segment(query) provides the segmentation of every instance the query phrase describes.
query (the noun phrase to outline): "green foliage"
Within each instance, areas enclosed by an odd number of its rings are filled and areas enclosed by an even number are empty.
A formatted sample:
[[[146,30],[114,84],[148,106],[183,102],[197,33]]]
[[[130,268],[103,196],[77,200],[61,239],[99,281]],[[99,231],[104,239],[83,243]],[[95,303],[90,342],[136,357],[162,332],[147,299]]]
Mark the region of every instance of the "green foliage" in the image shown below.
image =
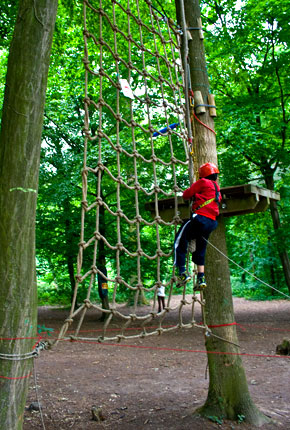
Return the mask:
[[[223,424],[223,419],[222,417],[212,416],[207,416],[208,419],[213,422],[221,425]]]
[[[240,415],[237,416],[238,420],[238,422],[240,425],[243,421],[244,423],[245,417],[246,419],[245,415],[240,414]]]
[[[290,107],[288,90],[289,86],[290,66],[289,58],[290,36],[286,29],[289,24],[289,1],[285,0],[278,4],[273,0],[258,3],[252,0],[240,3],[233,1],[222,1],[218,3],[212,1],[203,3],[204,20],[208,23],[208,31],[206,41],[206,50],[209,63],[208,68],[219,114],[216,121],[218,151],[222,186],[252,183],[280,192],[282,197],[278,207],[281,226],[274,231],[270,211],[260,214],[231,218],[227,223],[227,240],[230,257],[240,265],[266,282],[286,293],[284,276],[279,254],[290,249],[288,222],[289,206],[289,182],[288,173],[290,148],[289,133]],[[250,298],[262,298],[277,297],[276,292],[252,279],[235,267],[231,267],[234,293]]]
[[[273,0],[259,2],[248,0],[241,3],[234,0],[217,2],[210,0],[202,3],[203,24],[206,30],[206,53],[211,86],[216,96],[218,115],[216,123],[221,185],[226,186],[252,182],[262,186],[272,187],[282,195],[278,207],[281,226],[274,232],[270,212],[227,219],[227,239],[229,256],[246,270],[281,291],[287,293],[278,252],[290,249],[290,175],[288,171],[290,159],[289,131],[290,35],[288,31],[289,15],[289,0],[283,0],[278,3]],[[79,1],[61,0],[59,4],[49,75],[44,123],[37,216],[37,269],[40,303],[66,304],[70,301],[76,268],[80,226],[81,178],[83,134],[83,84],[84,80],[82,7]],[[114,146],[117,142],[112,110],[116,108],[115,90],[109,80],[103,78],[103,98],[111,102],[111,108],[103,106],[103,128],[108,138],[104,139],[102,158],[114,176],[118,176]],[[17,1],[9,0],[0,5],[1,42],[0,47],[0,95],[3,100],[8,51],[17,10]],[[233,294],[249,298],[266,299],[279,297],[275,291],[261,284],[248,274],[231,264]],[[142,70],[144,61],[152,74],[159,75],[152,58],[145,52],[143,60],[137,45],[133,42],[129,53],[122,37],[117,37],[118,51],[127,61],[131,60],[138,69]],[[97,181],[89,180],[89,204],[95,200],[96,186],[101,185],[104,201],[116,211],[115,190],[105,172]],[[141,232],[141,248],[150,255],[155,254],[157,237],[154,231],[144,225]],[[104,65],[116,84],[119,77],[128,78],[128,72],[123,63],[119,63],[119,76],[111,72],[115,69],[109,49],[103,46]],[[130,217],[135,217],[135,192],[121,187],[121,209]],[[134,168],[133,159],[120,154],[120,174],[127,182],[134,181]],[[100,221],[110,243],[116,243],[116,220],[109,213]],[[123,244],[132,252],[136,251],[136,234],[125,222],[121,224]],[[146,287],[150,290],[156,269],[154,261],[143,260],[142,273]],[[136,129],[135,134],[136,145],[145,158],[151,158],[151,149],[141,129]],[[160,240],[165,251],[171,251],[174,235],[173,229],[165,226],[160,229]],[[162,165],[157,168],[161,187],[168,190],[172,188],[172,172]],[[142,187],[149,192],[152,188],[152,165],[142,166],[142,175],[138,179]],[[125,255],[121,255],[121,273],[136,275],[136,261]],[[119,141],[127,151],[131,151],[131,133],[128,127],[120,126]],[[170,157],[166,138],[160,137],[155,140],[156,156]],[[90,68],[97,71],[99,66],[92,49],[94,44],[91,38],[88,45]],[[110,277],[115,278],[116,269],[111,249],[103,249],[110,266]],[[162,3],[162,12],[173,19],[175,12],[174,2],[166,1]],[[99,113],[91,108],[91,133],[95,136],[98,130]],[[119,108],[124,118],[129,122],[131,113],[128,101],[123,97]],[[141,91],[142,85],[138,71],[131,70],[132,89]],[[153,127],[160,128],[164,123],[157,109],[150,111]],[[88,85],[92,100],[99,92],[98,80],[91,76]],[[173,261],[165,257],[162,263],[162,279],[166,281]],[[94,167],[99,162],[95,142],[90,142],[91,147],[89,163]],[[150,96],[158,102],[162,98],[159,89],[148,80]],[[145,211],[146,198],[140,192],[139,201],[143,217],[151,222],[150,214]],[[184,189],[188,184],[187,171],[179,170],[178,185]],[[113,37],[108,19],[103,18],[106,40],[111,41]],[[133,113],[141,123],[144,116],[144,108],[136,103]],[[118,26],[122,31],[127,32],[127,23],[123,14],[118,13]],[[86,232],[86,239],[94,233],[94,215],[87,214],[91,230]],[[119,291],[117,300],[127,300],[128,294],[125,288]],[[152,33],[144,31],[144,42],[153,44]],[[89,17],[88,24],[95,31],[99,21]],[[181,156],[183,150],[173,136],[177,156]],[[165,83],[164,89],[170,102],[174,95]],[[79,301],[85,294],[85,287],[80,287]],[[85,258],[84,272],[92,263]],[[137,41],[138,35],[132,24],[132,30]],[[157,51],[163,47],[157,39]],[[172,115],[167,121],[175,122],[176,118]],[[161,75],[166,66],[161,61]],[[136,4],[131,6],[137,16]],[[114,7],[110,1],[106,7]],[[94,291],[96,301],[99,295]]]

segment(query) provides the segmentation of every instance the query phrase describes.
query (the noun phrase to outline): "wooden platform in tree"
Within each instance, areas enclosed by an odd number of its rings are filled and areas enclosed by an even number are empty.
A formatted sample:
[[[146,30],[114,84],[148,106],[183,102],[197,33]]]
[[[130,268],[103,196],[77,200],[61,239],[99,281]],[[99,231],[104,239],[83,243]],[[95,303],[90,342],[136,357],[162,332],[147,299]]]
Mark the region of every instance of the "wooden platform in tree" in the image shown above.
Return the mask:
[[[221,188],[222,200],[220,206],[220,213],[226,217],[261,212],[266,210],[270,204],[270,200],[280,201],[280,194],[276,192],[251,184],[241,185]],[[159,213],[161,217],[164,221],[169,222],[175,216],[175,207],[174,198],[167,198],[158,201]],[[190,206],[189,201],[184,201],[182,197],[178,197],[177,202],[178,206],[179,216],[183,219],[190,217]],[[156,216],[155,211],[155,202],[150,202],[145,205],[146,209],[150,211],[153,218]]]

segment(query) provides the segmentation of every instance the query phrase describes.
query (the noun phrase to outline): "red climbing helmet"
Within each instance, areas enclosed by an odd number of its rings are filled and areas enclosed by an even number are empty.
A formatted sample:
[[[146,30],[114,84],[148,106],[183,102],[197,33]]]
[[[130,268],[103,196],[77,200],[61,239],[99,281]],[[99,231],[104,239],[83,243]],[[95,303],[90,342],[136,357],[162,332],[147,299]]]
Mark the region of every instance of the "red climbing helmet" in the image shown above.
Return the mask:
[[[219,171],[217,167],[214,163],[205,163],[199,167],[199,176],[200,178],[204,178],[212,174],[219,173]]]

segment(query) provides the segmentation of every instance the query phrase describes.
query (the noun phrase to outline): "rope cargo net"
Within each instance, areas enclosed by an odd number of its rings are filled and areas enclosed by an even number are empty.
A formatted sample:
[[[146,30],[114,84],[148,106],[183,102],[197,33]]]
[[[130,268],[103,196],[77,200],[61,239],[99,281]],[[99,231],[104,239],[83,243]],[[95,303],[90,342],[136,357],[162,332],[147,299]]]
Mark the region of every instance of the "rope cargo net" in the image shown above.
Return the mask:
[[[185,79],[182,67],[181,41],[182,31],[154,7],[149,0],[107,1],[103,5],[101,1],[84,2],[84,56],[85,78],[84,121],[84,161],[82,173],[82,200],[81,233],[77,263],[76,285],[71,311],[59,334],[59,339],[64,338],[70,326],[74,327],[69,338],[82,339],[81,328],[88,310],[93,307],[106,315],[101,337],[84,339],[115,340],[151,335],[183,327],[206,327],[194,321],[194,307],[197,300],[202,306],[203,300],[194,294],[186,295],[184,287],[179,289],[182,299],[178,305],[171,305],[173,289],[176,281],[173,265],[172,249],[176,228],[181,222],[178,209],[178,194],[182,191],[178,184],[187,187],[190,147],[186,125]],[[100,274],[110,287],[110,302],[108,310],[92,300],[92,293],[98,289],[98,278]],[[158,200],[170,197],[174,200],[172,220],[166,222],[159,213]],[[132,306],[129,314],[122,313],[116,302],[116,293],[130,290]],[[157,313],[157,288],[164,285],[166,293],[165,309]],[[151,301],[146,315],[137,309],[139,300],[151,291]],[[110,333],[109,327],[115,317],[122,320],[122,328],[118,335]],[[169,311],[176,311],[178,321],[175,326],[165,327],[166,316]],[[80,291],[85,292],[83,303],[77,308],[76,304]],[[191,307],[190,317],[185,320],[183,310],[187,304]],[[154,217],[144,206],[153,201]],[[148,326],[154,318],[156,322],[154,329]],[[107,275],[101,267],[105,262]],[[127,331],[134,326],[136,330]]]

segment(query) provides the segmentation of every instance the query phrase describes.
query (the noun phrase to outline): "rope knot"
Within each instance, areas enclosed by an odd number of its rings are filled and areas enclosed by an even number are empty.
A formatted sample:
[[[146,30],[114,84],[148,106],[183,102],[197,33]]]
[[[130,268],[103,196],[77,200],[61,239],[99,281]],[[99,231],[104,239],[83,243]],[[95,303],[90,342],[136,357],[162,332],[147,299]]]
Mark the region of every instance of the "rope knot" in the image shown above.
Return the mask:
[[[99,15],[104,16],[106,15],[104,9],[100,8],[97,9]]]
[[[80,247],[84,249],[86,244],[86,242],[84,241],[80,241],[78,245]]]
[[[158,159],[155,154],[151,156],[151,158],[153,162],[157,162],[158,160]]]
[[[104,205],[103,204],[103,199],[101,197],[97,196],[96,199],[96,203],[100,206]]]
[[[95,239],[99,241],[100,239],[101,241],[101,234],[100,233],[96,231],[94,234]]]
[[[84,60],[82,60],[84,64],[86,69],[88,69],[88,67],[90,63],[90,61],[88,59],[84,58],[82,59]]]
[[[90,105],[91,103],[91,99],[88,97],[84,97],[83,101],[85,104]]]
[[[156,252],[157,256],[162,257],[164,255],[162,251],[163,250],[158,249]]]
[[[116,276],[115,278],[115,282],[119,284],[123,283],[122,282],[122,277],[120,276]],[[113,309],[112,310],[113,312]]]
[[[103,67],[100,67],[99,70],[99,75],[102,76],[106,76],[106,75],[105,71]]]
[[[82,276],[80,275],[76,275],[75,278],[78,283],[81,283],[82,281]]]
[[[137,182],[135,182],[134,187],[136,190],[140,190],[141,188],[140,184]]]
[[[67,320],[66,318],[64,322],[68,324],[72,324],[73,323],[73,319],[71,318],[67,318]]]
[[[97,135],[99,138],[103,138],[104,136],[104,132],[100,129],[97,130]]]
[[[91,266],[92,271],[94,274],[98,274],[98,271],[96,266],[94,265]]]
[[[81,203],[82,206],[85,211],[87,211],[88,207],[88,204],[87,200],[83,200]]]
[[[121,153],[122,151],[122,146],[120,144],[116,144],[115,147],[116,151]]]
[[[89,309],[92,305],[89,299],[85,299],[84,301],[85,307]]]
[[[105,170],[105,166],[104,165],[101,161],[97,163],[97,170],[101,170],[101,171]]]
[[[116,214],[121,217],[124,217],[124,213],[121,209],[117,209]]]
[[[160,221],[162,221],[162,220],[161,216],[157,215],[159,216],[155,216],[154,220],[155,220],[159,225]]]
[[[88,169],[87,168],[83,168],[82,172],[82,176],[85,177],[86,177],[88,173]]]
[[[154,185],[154,189],[156,193],[160,193],[161,191],[160,187],[156,185],[155,187]]]
[[[137,315],[135,314],[131,314],[129,315],[132,322],[136,321],[137,319]]]
[[[138,223],[142,222],[142,216],[140,215],[136,215],[135,218],[136,222]]]
[[[116,249],[120,250],[118,251],[123,251],[124,249],[123,243],[119,242],[121,243],[117,243],[116,245]]]
[[[90,138],[91,136],[90,130],[84,127],[83,126],[83,131],[86,138]]]
[[[176,164],[177,163],[177,159],[173,156],[171,158],[171,162],[172,164]]]
[[[146,97],[144,99],[146,103],[146,104],[151,105],[153,102],[147,94]]]

